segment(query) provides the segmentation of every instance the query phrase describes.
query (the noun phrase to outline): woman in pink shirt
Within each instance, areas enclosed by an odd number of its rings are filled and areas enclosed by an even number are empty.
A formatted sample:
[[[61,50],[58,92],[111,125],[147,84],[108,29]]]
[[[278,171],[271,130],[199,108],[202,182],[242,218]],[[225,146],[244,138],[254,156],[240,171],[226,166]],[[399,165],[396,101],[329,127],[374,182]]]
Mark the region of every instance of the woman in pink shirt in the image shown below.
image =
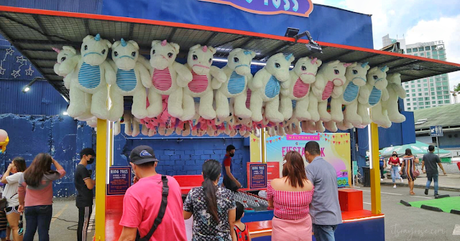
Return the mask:
[[[29,168],[25,171],[20,179],[18,192],[20,205],[19,210],[20,212],[25,211],[26,229],[24,237],[24,241],[32,241],[34,237],[35,233],[38,227],[39,241],[49,241],[49,229],[52,216],[52,201],[53,195],[52,182],[63,177],[66,173],[62,166],[48,154],[40,153],[34,159]],[[51,169],[51,164],[54,164],[56,171]]]
[[[304,162],[301,155],[295,151],[291,151],[287,153],[283,162],[282,178],[273,179],[269,184],[267,190],[267,197],[270,207],[274,207],[274,216],[272,222],[272,240],[276,241],[281,240],[299,240],[312,241],[312,223],[309,212],[309,206],[312,200],[314,189],[313,184],[307,179],[305,169]]]

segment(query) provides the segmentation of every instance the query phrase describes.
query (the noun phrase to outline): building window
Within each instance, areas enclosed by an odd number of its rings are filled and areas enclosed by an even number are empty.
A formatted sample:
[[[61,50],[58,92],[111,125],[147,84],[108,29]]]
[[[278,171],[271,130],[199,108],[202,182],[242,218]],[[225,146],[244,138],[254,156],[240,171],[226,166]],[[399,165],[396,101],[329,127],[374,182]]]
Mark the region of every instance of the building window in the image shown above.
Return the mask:
[[[410,106],[411,104],[412,103],[407,103],[407,106]]]
[[[417,84],[417,87],[421,87],[421,84]]]
[[[444,96],[444,99],[449,99],[449,95],[445,95],[447,96]]]
[[[413,110],[417,110],[417,107],[414,107]]]
[[[445,100],[444,103],[446,104],[450,104],[450,100]]]
[[[424,53],[420,53],[420,56],[424,56]]]
[[[415,85],[413,84],[412,83],[411,88],[415,88]]]
[[[417,48],[413,48],[412,51],[414,52],[418,52],[418,49]]]
[[[434,96],[431,97],[432,100],[437,98]]]
[[[411,107],[408,107],[407,110],[411,110]]]
[[[423,101],[423,98],[418,98],[418,101]]]
[[[435,94],[435,92],[431,92],[431,95],[434,96]]]
[[[422,96],[422,93],[418,93],[418,96]]]
[[[412,50],[411,49],[407,49],[407,53],[412,53]]]
[[[431,50],[430,49],[430,46],[426,46],[425,49],[427,51]]]
[[[424,51],[424,48],[423,47],[419,47],[418,50],[420,51]]]
[[[436,46],[431,46],[431,50],[436,50]]]
[[[427,85],[426,83],[422,86],[427,87],[428,87],[428,83]]]
[[[443,101],[438,101],[438,104],[443,104]]]
[[[436,103],[436,101],[432,101],[432,104],[435,105]]]
[[[419,88],[419,89],[416,90],[419,92],[423,91]]]

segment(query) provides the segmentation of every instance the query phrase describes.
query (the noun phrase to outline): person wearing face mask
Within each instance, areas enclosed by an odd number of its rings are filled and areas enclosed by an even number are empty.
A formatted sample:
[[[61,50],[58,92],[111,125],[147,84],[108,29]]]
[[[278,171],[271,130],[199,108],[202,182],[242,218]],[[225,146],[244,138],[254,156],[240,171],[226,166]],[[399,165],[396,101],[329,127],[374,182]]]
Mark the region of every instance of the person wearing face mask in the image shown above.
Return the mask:
[[[394,151],[388,161],[388,165],[390,165],[391,169],[391,174],[392,180],[394,185],[393,188],[396,188],[396,179],[398,179],[398,177],[401,181],[402,183],[402,178],[400,177],[399,172],[400,160],[396,151]]]
[[[75,186],[78,192],[76,199],[76,205],[79,210],[79,218],[77,232],[77,241],[85,241],[91,239],[87,237],[87,231],[92,211],[93,199],[93,189],[95,185],[95,180],[92,179],[89,170],[86,168],[88,164],[92,164],[94,162],[96,155],[95,151],[91,148],[84,148],[80,153],[81,160],[77,166],[74,179]]]
[[[236,148],[232,145],[228,145],[226,149],[226,154],[223,160],[222,167],[223,183],[224,187],[230,190],[236,192],[239,188],[243,187],[242,186],[238,180],[233,176],[232,171],[232,157],[234,156]]]

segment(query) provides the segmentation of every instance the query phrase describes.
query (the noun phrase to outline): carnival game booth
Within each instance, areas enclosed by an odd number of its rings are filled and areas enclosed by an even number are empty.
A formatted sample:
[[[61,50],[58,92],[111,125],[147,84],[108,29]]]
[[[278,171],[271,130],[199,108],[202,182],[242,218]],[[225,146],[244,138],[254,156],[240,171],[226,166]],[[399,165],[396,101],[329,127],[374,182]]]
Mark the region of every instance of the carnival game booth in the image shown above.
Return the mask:
[[[372,36],[370,16],[314,4],[308,1],[292,1],[281,6],[280,1],[264,1],[269,5],[245,2],[240,5],[234,1],[187,1],[173,0],[165,2],[125,1],[91,1],[81,0],[65,6],[57,1],[43,1],[38,5],[5,1],[9,6],[0,6],[0,30],[2,35],[27,57],[56,89],[70,101],[68,114],[97,128],[96,240],[117,240],[122,228],[118,224],[121,215],[123,195],[107,197],[107,193],[122,193],[121,189],[111,188],[109,176],[126,180],[116,182],[127,188],[130,184],[130,169],[115,166],[127,165],[123,155],[129,153],[126,143],[132,146],[141,142],[154,143],[175,143],[173,147],[181,148],[181,142],[189,145],[209,138],[210,143],[238,138],[245,146],[260,133],[261,158],[255,161],[265,162],[265,135],[278,136],[297,135],[303,132],[311,133],[361,128],[369,125],[373,157],[371,174],[372,190],[372,211],[362,210],[362,204],[362,194],[354,190],[342,190],[340,195],[344,221],[337,229],[338,240],[384,240],[384,216],[381,212],[378,161],[378,125],[385,127],[404,121],[397,108],[398,97],[402,97],[401,82],[460,70],[460,65],[421,57],[372,50]],[[171,169],[162,169],[165,174],[199,174],[204,157],[195,157],[184,152],[189,163],[168,162]],[[252,236],[261,239],[271,239],[271,218],[264,217],[265,221],[257,221],[248,224]],[[171,172],[182,165],[192,168],[189,173]],[[114,139],[113,135],[124,129],[124,133]],[[124,119],[124,128],[119,127],[121,115]],[[125,145],[117,143],[117,138],[125,139]],[[203,153],[210,150],[199,145]]]

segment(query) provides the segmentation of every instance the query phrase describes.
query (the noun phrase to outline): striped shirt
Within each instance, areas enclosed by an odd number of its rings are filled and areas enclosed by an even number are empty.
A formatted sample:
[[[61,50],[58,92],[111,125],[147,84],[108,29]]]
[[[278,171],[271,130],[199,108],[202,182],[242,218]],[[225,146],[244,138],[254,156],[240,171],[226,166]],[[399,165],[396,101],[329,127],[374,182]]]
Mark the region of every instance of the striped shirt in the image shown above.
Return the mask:
[[[0,210],[0,230],[6,230],[7,226],[7,221],[6,214],[4,210]]]
[[[120,69],[117,70],[117,76],[116,74],[117,79],[116,81],[117,85],[122,91],[129,92],[135,89],[137,84],[137,80],[134,69],[132,69],[127,71]]]
[[[288,220],[296,220],[304,218],[309,215],[309,206],[312,200],[314,189],[307,191],[280,191],[274,190],[270,183],[268,183],[267,192],[267,200],[273,200],[274,210],[274,215],[278,218]]]
[[[152,83],[155,88],[161,91],[165,91],[169,90],[172,86],[172,78],[169,69],[169,67],[162,70],[156,69],[154,69],[154,70],[152,78]]]
[[[78,82],[84,87],[89,89],[93,89],[99,86],[101,79],[101,75],[100,66],[92,66],[84,62],[83,62],[81,66],[80,70],[78,74]]]

